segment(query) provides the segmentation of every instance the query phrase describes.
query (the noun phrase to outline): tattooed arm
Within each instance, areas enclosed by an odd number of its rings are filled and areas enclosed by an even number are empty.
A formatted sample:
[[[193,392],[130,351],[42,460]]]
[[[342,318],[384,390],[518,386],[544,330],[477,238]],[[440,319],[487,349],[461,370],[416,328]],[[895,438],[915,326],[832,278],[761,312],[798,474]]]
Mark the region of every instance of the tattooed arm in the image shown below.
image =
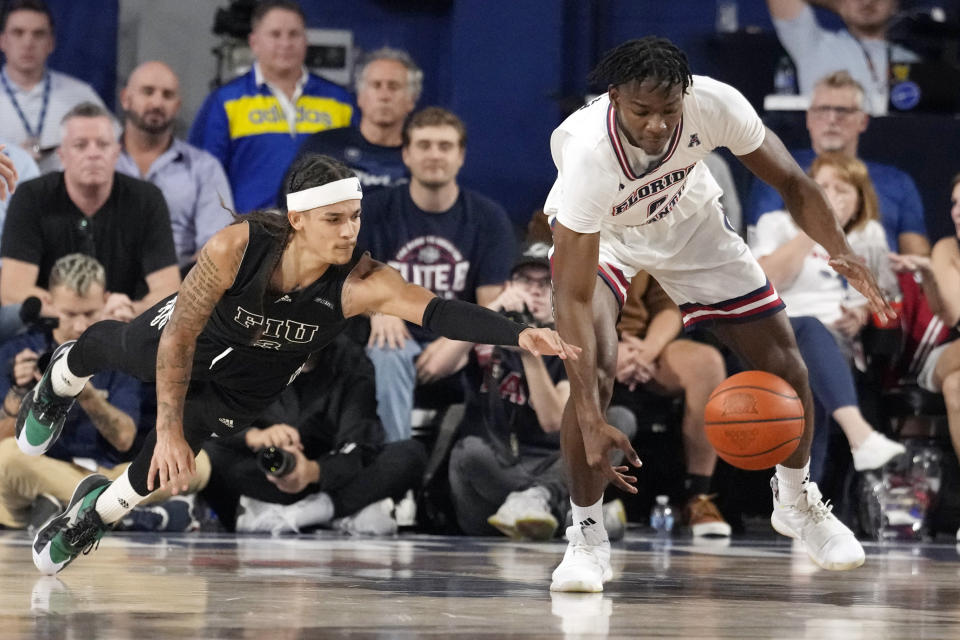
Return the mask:
[[[108,391],[95,388],[92,384],[88,383],[81,392],[77,399],[79,404],[101,435],[119,452],[126,452],[132,447],[136,434],[136,426],[131,415],[111,404],[108,399]]]
[[[175,495],[179,489],[185,490],[195,467],[194,455],[183,436],[183,415],[185,398],[190,379],[197,338],[208,320],[213,309],[224,293],[233,283],[249,239],[248,224],[230,225],[214,235],[201,250],[196,264],[187,275],[181,287],[171,316],[162,333],[157,352],[156,384],[158,409],[156,430],[157,440],[148,474],[148,489],[154,491],[154,475],[159,474],[159,489],[169,488]]]
[[[455,300],[442,300],[423,287],[404,281],[398,271],[365,255],[357,264],[346,280],[341,294],[344,317],[363,314],[380,313],[391,315],[424,327],[439,335],[456,340],[517,346],[535,355],[558,355],[562,358],[578,358],[579,347],[567,344],[551,329],[526,327],[513,322],[502,315],[480,306]]]

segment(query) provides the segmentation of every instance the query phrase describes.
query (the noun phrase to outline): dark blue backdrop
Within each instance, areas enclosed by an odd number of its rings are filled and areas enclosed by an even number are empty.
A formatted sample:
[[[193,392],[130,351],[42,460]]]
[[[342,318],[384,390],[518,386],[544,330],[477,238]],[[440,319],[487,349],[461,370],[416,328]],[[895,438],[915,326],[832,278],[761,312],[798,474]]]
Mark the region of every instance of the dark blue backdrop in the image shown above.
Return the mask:
[[[487,0],[304,0],[309,26],[352,29],[356,45],[366,51],[386,44],[408,49],[426,73],[422,106],[433,104],[449,107],[466,121],[469,136],[467,160],[461,182],[502,202],[516,222],[524,225],[533,211],[540,207],[555,175],[549,152],[549,135],[573,103],[586,92],[585,77],[601,52],[627,39],[653,33],[671,38],[689,54],[694,72],[712,75],[738,86],[759,108],[772,83],[772,69],[780,52],[763,0],[743,0],[738,3],[741,32],[734,38],[714,34],[716,0],[517,0],[494,2]],[[58,22],[58,44],[51,66],[89,81],[112,107],[116,80],[117,0],[49,0]],[[913,173],[921,188],[932,238],[949,233],[947,179],[960,168],[952,147],[912,135],[890,141],[895,122],[868,131],[863,142],[877,160],[891,162]],[[948,140],[957,137],[957,121],[944,120]],[[742,187],[749,180],[736,162],[732,167]],[[833,15],[820,11],[821,19],[834,28],[840,23]],[[214,8],[203,5],[210,14],[196,16],[212,25]],[[791,142],[803,142],[804,132],[793,132]],[[929,0],[902,0],[905,5]]]

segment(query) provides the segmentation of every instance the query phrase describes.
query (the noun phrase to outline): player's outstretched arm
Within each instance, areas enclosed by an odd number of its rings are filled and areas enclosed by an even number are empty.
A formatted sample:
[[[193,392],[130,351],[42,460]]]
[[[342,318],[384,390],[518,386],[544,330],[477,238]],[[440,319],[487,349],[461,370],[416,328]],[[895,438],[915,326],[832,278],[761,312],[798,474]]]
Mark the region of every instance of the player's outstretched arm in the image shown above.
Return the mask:
[[[830,266],[866,297],[873,311],[891,318],[895,315],[881,292],[874,276],[866,265],[853,252],[839,223],[819,185],[799,167],[776,134],[767,127],[763,143],[754,151],[738,158],[755,175],[776,189],[783,199],[787,209],[799,227],[811,238],[823,247],[831,255]]]
[[[345,282],[342,295],[342,306],[345,317],[363,314],[381,313],[398,317],[421,326],[450,339],[479,343],[521,347],[535,355],[557,355],[562,358],[577,359],[580,348],[563,342],[556,331],[548,329],[524,327],[489,309],[457,300],[442,300],[425,288],[406,282],[395,269],[364,256]]]
[[[215,234],[201,250],[197,262],[182,282],[171,317],[163,329],[157,352],[156,385],[158,406],[157,423],[157,442],[148,475],[148,489],[154,490],[154,473],[159,474],[159,488],[172,486],[174,494],[179,489],[186,490],[189,479],[195,470],[194,455],[183,436],[183,414],[185,397],[190,380],[197,338],[209,319],[213,309],[224,293],[233,283],[249,239],[249,227],[245,224],[229,226]]]

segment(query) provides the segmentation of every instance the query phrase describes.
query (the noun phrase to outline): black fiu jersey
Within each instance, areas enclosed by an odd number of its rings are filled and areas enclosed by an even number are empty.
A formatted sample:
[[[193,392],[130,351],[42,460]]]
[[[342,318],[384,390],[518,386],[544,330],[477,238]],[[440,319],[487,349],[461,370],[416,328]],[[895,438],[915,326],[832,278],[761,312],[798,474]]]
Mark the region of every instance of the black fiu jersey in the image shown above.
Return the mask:
[[[214,309],[208,322],[198,339],[194,361],[193,380],[207,379],[229,389],[241,390],[253,396],[266,397],[277,393],[293,379],[309,354],[322,348],[343,330],[346,321],[341,308],[341,294],[344,281],[361,256],[357,251],[347,264],[330,266],[320,278],[302,289],[290,292],[273,292],[268,289],[270,276],[276,264],[278,239],[270,235],[261,225],[251,222],[249,241],[233,285],[225,293]]]

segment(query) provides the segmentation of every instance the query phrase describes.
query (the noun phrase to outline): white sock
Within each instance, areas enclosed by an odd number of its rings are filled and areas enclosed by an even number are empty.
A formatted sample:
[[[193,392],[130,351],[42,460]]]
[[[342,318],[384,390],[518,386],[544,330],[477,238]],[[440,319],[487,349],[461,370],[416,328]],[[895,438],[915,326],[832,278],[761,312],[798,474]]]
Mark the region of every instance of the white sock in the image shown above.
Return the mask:
[[[67,355],[72,347],[70,348],[52,364],[51,379],[52,386],[55,394],[62,397],[75,397],[80,393],[91,376],[80,377],[71,372],[67,364]]]
[[[603,530],[604,524],[602,507],[603,501],[603,496],[597,502],[588,506],[577,506],[571,498],[572,514],[572,523],[582,526],[596,526]]]
[[[111,524],[117,522],[141,502],[149,496],[138,494],[133,488],[128,477],[129,467],[122,475],[111,483],[97,499],[96,510],[105,524]]]
[[[776,465],[776,474],[778,482],[779,496],[779,500],[781,504],[794,504],[807,483],[809,482],[809,474],[810,462],[808,460],[802,469],[797,469],[791,468],[780,465]]]

